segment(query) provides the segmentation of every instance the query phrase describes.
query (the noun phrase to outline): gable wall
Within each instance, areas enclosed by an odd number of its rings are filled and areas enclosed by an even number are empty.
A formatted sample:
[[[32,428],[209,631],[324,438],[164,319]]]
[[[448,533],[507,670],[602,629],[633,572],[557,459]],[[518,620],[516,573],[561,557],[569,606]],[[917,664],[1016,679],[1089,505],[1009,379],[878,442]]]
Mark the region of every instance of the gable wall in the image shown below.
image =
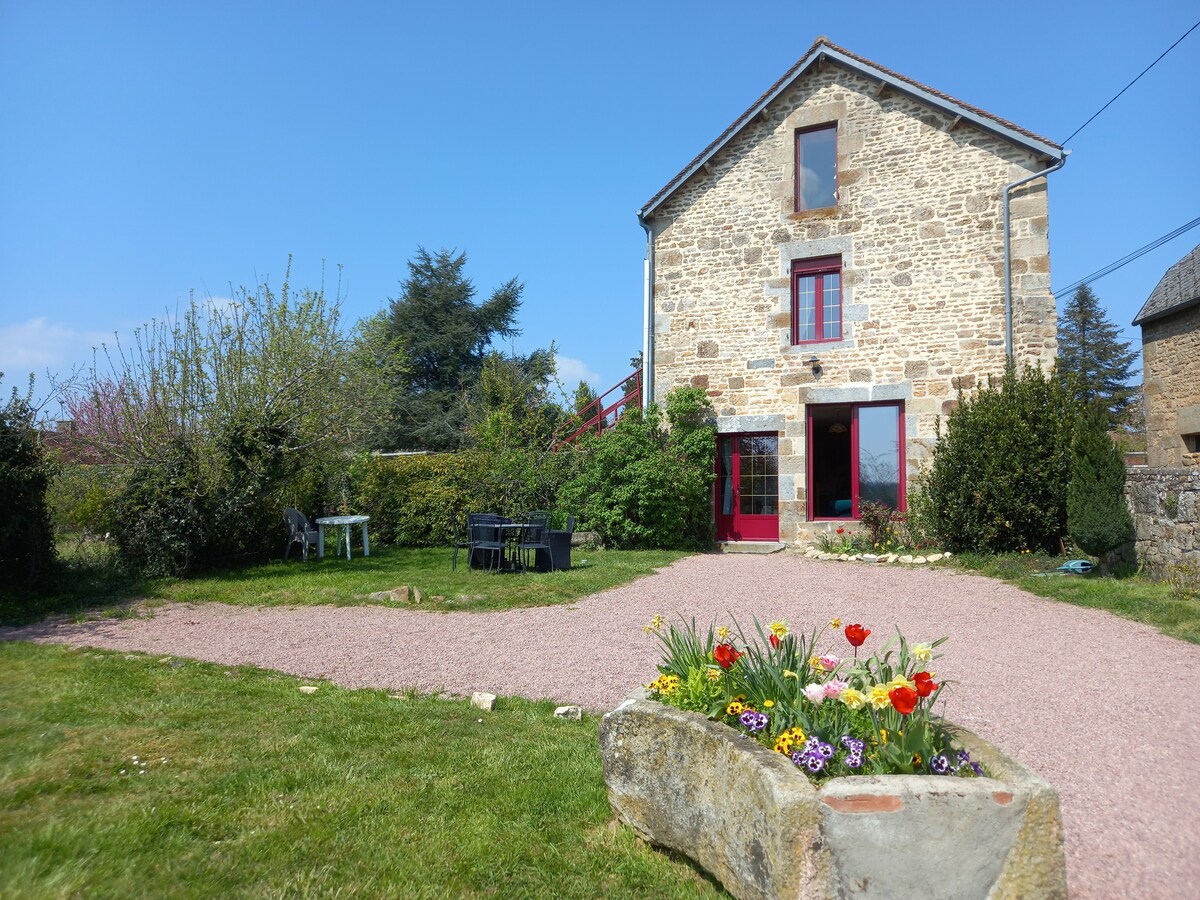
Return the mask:
[[[767,119],[750,125],[710,161],[711,172],[696,174],[655,211],[655,396],[660,402],[671,388],[682,385],[705,386],[719,416],[720,431],[777,430],[780,434],[781,540],[794,541],[812,537],[805,520],[804,403],[904,399],[910,479],[933,440],[935,418],[952,407],[957,379],[968,389],[1004,369],[1002,186],[1046,166],[1027,152],[963,123],[949,132],[950,118],[896,93],[878,97],[874,83],[832,64],[819,72],[811,72],[771,105]],[[1041,179],[1013,194],[1014,330],[1017,361],[1049,365],[1055,356],[1055,312],[1050,287],[1045,181]],[[843,341],[790,346],[791,261],[840,253],[843,266]],[[831,211],[794,212],[794,131],[835,120],[838,124],[839,206]],[[823,371],[815,378],[805,360],[818,355]]]
[[[1153,467],[1200,467],[1200,453],[1189,453],[1180,435],[1200,432],[1200,377],[1197,373],[1197,362],[1200,358],[1200,305],[1142,325],[1144,381],[1147,427],[1147,463]]]

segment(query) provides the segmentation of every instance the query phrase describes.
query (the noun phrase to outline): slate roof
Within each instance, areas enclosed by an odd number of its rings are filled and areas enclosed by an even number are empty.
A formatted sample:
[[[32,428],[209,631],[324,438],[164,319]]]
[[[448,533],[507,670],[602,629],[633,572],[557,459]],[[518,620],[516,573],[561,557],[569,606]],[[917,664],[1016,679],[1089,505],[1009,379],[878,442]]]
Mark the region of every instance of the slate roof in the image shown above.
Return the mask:
[[[1133,325],[1141,325],[1179,311],[1200,302],[1200,245],[1198,245],[1167,270],[1133,321]]]
[[[822,35],[787,72],[639,210],[639,219],[652,215],[654,209],[708,161],[748,124],[772,101],[807,71],[823,59],[831,60],[899,92],[912,96],[1049,158],[1061,160],[1064,148],[1050,140],[1008,121],[855,54],[833,43]]]

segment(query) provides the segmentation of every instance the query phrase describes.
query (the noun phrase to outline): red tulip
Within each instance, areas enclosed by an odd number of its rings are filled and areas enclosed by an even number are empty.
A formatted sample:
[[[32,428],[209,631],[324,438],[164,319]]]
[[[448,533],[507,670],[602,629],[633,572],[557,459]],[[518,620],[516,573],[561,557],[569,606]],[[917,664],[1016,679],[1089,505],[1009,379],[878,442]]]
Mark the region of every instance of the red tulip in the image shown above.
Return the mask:
[[[836,533],[840,535],[844,534],[845,531],[844,527],[838,527]]]
[[[860,624],[855,624],[847,625],[844,630],[846,638],[851,645],[856,648],[862,645],[871,633],[871,630],[865,628]]]
[[[914,682],[917,693],[921,698],[929,697],[939,686],[933,681],[931,674],[923,671],[913,675],[912,680]]]
[[[781,640],[776,634],[772,633],[769,637],[769,641],[770,645],[774,648],[778,648],[780,646]]]
[[[723,643],[716,646],[713,651],[715,660],[722,669],[728,669],[734,665],[743,653],[735,649],[731,643]]]
[[[903,715],[908,715],[912,713],[918,701],[918,692],[914,689],[901,686],[890,691],[888,695],[894,708]]]

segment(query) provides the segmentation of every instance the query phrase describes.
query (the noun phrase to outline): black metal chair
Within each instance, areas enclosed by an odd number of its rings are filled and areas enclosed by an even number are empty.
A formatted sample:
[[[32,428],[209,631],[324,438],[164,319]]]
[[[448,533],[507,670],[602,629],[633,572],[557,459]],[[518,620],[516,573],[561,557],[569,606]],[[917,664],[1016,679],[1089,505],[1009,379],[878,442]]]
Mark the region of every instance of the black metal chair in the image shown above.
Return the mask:
[[[286,508],[283,516],[288,532],[288,537],[285,549],[285,561],[289,558],[291,547],[298,542],[301,546],[302,560],[307,561],[308,551],[310,547],[316,548],[319,540],[319,531],[316,525],[311,522],[306,515],[294,508]]]
[[[528,563],[528,556],[531,552],[536,556],[537,551],[544,551],[549,557],[553,569],[553,551],[549,541],[549,515],[544,513],[526,515],[521,531],[519,540],[517,545],[518,557],[522,570],[527,571],[530,567]]]
[[[508,518],[493,514],[470,514],[468,518],[468,564],[473,564],[477,558],[481,560],[491,560],[482,567],[490,571],[499,571],[503,560],[506,545],[500,525],[508,523]]]

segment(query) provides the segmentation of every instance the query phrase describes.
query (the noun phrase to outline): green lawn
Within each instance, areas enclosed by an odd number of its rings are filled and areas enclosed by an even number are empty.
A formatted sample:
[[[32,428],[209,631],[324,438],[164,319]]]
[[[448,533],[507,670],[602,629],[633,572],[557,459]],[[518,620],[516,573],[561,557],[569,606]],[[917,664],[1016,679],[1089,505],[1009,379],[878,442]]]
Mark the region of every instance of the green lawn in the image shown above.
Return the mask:
[[[700,872],[639,842],[628,829],[614,827],[603,786],[594,717],[573,723],[552,718],[552,704],[502,698],[495,712],[475,710],[466,703],[339,688],[322,682],[312,696],[300,693],[298,679],[266,671],[14,642],[0,644],[0,858],[0,897],[106,897],[331,896],[712,897],[720,893]]]
[[[138,583],[96,573],[98,567],[79,567],[69,573],[63,592],[31,603],[28,597],[0,597],[0,622],[29,621],[51,612],[83,612],[132,600],[165,601],[213,601],[239,605],[359,605],[375,603],[426,609],[501,609],[565,603],[640,578],[688,554],[679,552],[651,551],[573,550],[571,570],[545,573],[491,574],[467,569],[463,552],[456,572],[451,572],[451,548],[375,548],[369,558],[356,553],[350,561],[328,555],[321,561],[278,561],[184,579],[157,579]],[[370,601],[369,594],[403,586],[421,590],[423,602]]]
[[[1064,559],[1034,554],[993,556],[966,554],[956,557],[957,564],[973,571],[1010,582],[1033,594],[1082,606],[1107,610],[1117,615],[1153,626],[1167,635],[1194,643],[1200,643],[1200,601],[1180,597],[1166,584],[1137,575],[1122,577],[1106,577],[1094,572],[1086,576],[1069,575],[1040,577],[1037,573],[1050,572],[1062,563]]]

